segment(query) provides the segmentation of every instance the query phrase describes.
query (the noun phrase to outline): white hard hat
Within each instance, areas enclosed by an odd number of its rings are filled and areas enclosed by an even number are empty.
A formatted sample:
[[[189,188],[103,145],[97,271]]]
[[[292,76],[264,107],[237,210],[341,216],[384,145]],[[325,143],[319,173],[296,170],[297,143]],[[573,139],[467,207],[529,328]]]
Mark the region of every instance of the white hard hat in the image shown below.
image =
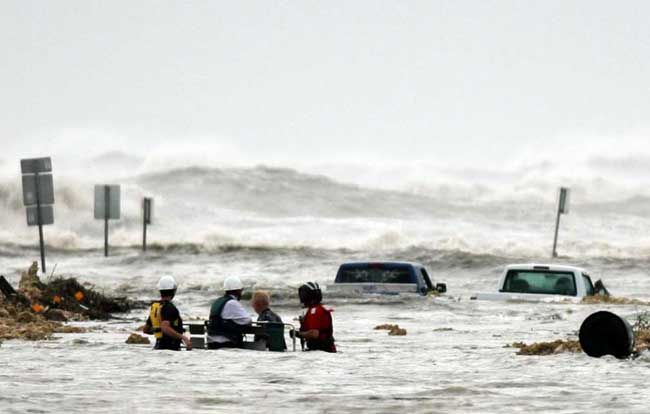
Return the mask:
[[[171,276],[168,275],[161,277],[158,283],[158,286],[159,290],[173,290],[177,288],[177,285],[175,279]]]
[[[235,276],[229,276],[231,277],[226,278],[224,282],[223,287],[224,291],[230,291],[239,290],[243,289],[243,285],[239,277]]]

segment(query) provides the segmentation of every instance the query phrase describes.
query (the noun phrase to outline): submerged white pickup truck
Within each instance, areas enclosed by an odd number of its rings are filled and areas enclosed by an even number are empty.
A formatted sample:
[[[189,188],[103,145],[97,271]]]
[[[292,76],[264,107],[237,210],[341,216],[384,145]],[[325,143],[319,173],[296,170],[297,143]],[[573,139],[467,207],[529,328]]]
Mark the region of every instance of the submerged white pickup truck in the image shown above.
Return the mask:
[[[476,293],[471,299],[488,300],[517,301],[533,301],[580,300],[584,297],[596,294],[609,294],[600,280],[596,283],[596,289],[587,271],[579,267],[560,265],[518,264],[505,266],[506,267],[499,281],[498,292],[490,293]]]

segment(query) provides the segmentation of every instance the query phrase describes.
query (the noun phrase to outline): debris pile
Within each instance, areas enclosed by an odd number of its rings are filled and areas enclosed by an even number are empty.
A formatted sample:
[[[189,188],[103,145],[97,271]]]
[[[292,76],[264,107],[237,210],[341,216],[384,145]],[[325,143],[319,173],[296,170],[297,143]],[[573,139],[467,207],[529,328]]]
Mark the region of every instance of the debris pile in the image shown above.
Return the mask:
[[[125,312],[141,304],[130,301],[125,298],[110,298],[82,285],[75,278],[57,278],[45,283],[38,278],[38,265],[35,261],[26,272],[22,273],[17,292],[3,277],[0,277],[1,290],[0,295],[0,339],[13,339],[40,340],[49,339],[55,333],[76,333],[86,331],[82,328],[63,325],[71,320],[102,319],[107,319],[111,317],[111,312]]]
[[[43,314],[39,314],[30,309],[18,304],[5,300],[0,306],[0,339],[6,340],[10,339],[41,340],[49,339],[55,333],[79,333],[86,331],[82,328],[64,325],[63,322],[47,320]]]
[[[399,325],[395,324],[396,325],[390,324],[381,324],[383,325],[379,325],[374,328],[376,330],[389,330],[388,335],[391,336],[403,336],[407,335],[407,333],[406,329],[400,328]]]
[[[55,305],[60,309],[68,311],[80,313],[86,316],[90,319],[110,319],[112,313],[121,313],[128,312],[132,309],[142,307],[143,305],[130,300],[124,297],[108,297],[96,291],[81,284],[74,278],[57,278],[50,281],[46,287],[44,294],[44,302],[50,304]]]
[[[111,313],[120,313],[127,312],[134,308],[143,307],[141,303],[132,301],[123,297],[108,297],[96,291],[89,285],[79,283],[76,278],[68,278],[58,277],[50,280],[46,283],[42,282],[37,275],[39,267],[35,261],[28,270],[22,274],[19,286],[19,293],[26,298],[35,312],[44,313],[47,319],[65,321],[69,319],[100,319],[105,320],[111,318]]]

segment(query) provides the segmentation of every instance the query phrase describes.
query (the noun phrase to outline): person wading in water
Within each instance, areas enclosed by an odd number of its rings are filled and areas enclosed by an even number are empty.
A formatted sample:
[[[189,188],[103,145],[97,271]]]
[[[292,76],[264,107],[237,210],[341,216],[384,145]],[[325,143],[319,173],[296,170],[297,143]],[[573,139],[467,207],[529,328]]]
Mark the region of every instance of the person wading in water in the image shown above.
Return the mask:
[[[154,349],[163,350],[180,350],[181,343],[185,344],[187,350],[192,350],[191,339],[184,334],[183,323],[178,310],[172,302],[177,289],[177,285],[175,279],[171,276],[162,276],[158,283],[161,299],[153,302],[150,309],[150,313],[143,329],[143,333],[155,335],[156,341]]]
[[[307,310],[301,321],[300,331],[293,334],[305,341],[307,350],[311,351],[318,350],[333,353],[337,352],[333,335],[333,328],[331,312],[323,307],[322,303],[322,293],[319,286],[316,282],[308,282],[299,287],[299,297],[302,304]]]
[[[243,338],[244,334],[251,331],[251,324],[252,320],[250,314],[245,310],[240,302],[243,291],[243,285],[240,279],[236,276],[232,276],[225,279],[223,288],[225,292],[224,296],[214,301],[211,307],[208,328],[208,349],[231,348],[239,348],[243,347]]]

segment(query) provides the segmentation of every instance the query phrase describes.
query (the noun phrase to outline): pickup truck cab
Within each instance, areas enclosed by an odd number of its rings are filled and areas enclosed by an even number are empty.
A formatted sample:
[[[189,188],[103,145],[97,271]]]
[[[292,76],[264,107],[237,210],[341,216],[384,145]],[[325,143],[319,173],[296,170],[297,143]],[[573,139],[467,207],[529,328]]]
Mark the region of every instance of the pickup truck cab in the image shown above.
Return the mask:
[[[430,292],[446,293],[446,287],[445,283],[439,283],[434,286],[425,267],[418,263],[406,262],[351,262],[340,265],[334,284],[327,286],[327,292],[332,293],[365,294],[376,294],[393,295],[413,293],[412,294],[426,295]]]
[[[514,264],[506,267],[499,281],[498,292],[492,293],[478,293],[471,299],[495,300],[532,301],[576,299],[580,301],[583,297],[594,295],[596,291],[587,270],[573,266],[555,265],[521,264]]]

